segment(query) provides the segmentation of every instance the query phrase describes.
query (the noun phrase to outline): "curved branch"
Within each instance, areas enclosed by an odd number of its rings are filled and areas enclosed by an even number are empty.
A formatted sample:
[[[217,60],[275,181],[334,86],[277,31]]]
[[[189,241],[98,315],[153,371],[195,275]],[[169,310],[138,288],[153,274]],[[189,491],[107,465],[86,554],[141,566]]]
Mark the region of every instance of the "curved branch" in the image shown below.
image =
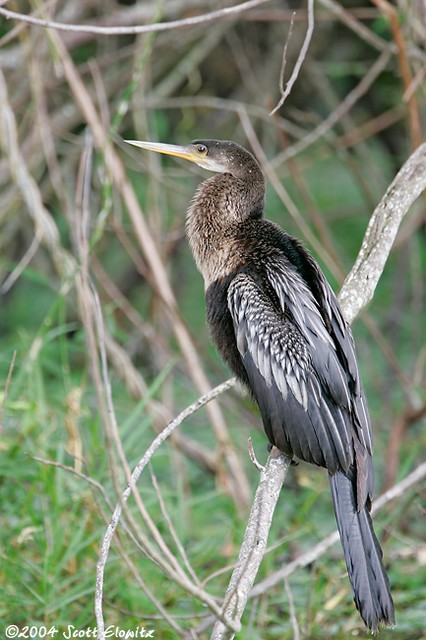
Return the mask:
[[[216,387],[190,405],[175,418],[154,440],[134,469],[129,483],[123,492],[115,508],[110,522],[103,539],[97,565],[95,597],[95,613],[98,632],[98,640],[103,640],[105,636],[105,628],[103,614],[103,589],[105,568],[112,540],[120,520],[123,508],[128,499],[142,472],[152,458],[154,454],[163,443],[184,420],[223,392],[235,386],[236,378],[231,378]],[[204,591],[188,580],[182,581],[178,576],[174,576],[177,582],[185,589],[205,602],[218,618],[222,617],[221,612],[212,598]]]
[[[167,22],[160,22],[147,25],[106,27],[95,25],[86,25],[68,24],[44,19],[40,19],[0,7],[0,15],[4,15],[7,19],[11,19],[46,28],[51,28],[59,31],[76,32],[82,32],[99,35],[116,35],[139,34],[157,32],[197,25],[216,20],[230,18],[241,13],[271,0],[249,0],[240,4],[212,11],[205,14]]]

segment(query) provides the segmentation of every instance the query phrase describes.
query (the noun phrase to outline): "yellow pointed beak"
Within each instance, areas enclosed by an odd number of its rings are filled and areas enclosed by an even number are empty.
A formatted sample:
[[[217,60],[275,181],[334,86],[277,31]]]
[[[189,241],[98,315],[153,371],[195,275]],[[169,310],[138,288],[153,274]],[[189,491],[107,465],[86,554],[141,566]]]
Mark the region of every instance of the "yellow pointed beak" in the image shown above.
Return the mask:
[[[198,163],[200,159],[195,152],[192,145],[182,146],[162,143],[131,140],[123,140],[127,143],[140,148],[184,159],[193,162]]]

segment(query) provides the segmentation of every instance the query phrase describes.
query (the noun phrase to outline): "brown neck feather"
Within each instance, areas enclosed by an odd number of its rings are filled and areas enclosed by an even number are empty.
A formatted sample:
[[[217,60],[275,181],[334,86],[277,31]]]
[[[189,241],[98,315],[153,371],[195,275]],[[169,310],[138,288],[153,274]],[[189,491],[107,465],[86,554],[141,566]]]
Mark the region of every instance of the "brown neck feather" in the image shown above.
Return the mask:
[[[228,173],[219,174],[201,183],[196,192],[187,213],[186,228],[189,241],[198,268],[204,277],[206,290],[213,281],[224,277],[236,269],[244,261],[244,249],[240,240],[242,230],[246,221],[261,218],[263,213],[265,187],[264,178],[258,167],[256,171],[251,172],[248,179],[243,180]]]

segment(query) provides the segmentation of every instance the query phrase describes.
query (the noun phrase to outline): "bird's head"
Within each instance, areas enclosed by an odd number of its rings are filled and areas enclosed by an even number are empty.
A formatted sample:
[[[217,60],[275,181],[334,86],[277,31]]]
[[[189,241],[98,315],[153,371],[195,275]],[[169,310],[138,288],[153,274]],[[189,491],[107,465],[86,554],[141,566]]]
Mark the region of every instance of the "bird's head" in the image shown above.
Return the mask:
[[[162,143],[131,140],[124,141],[136,147],[184,159],[196,164],[204,169],[214,172],[223,173],[229,173],[240,179],[247,179],[261,172],[258,164],[253,155],[235,142],[208,139],[204,140],[195,140],[190,144],[182,146]]]

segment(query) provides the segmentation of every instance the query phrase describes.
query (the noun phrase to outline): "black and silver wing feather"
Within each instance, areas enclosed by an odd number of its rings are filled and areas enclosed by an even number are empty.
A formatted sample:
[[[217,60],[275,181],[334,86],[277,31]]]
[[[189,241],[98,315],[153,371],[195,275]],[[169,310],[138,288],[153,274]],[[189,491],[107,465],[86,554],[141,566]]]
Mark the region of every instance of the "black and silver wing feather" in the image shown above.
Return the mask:
[[[271,442],[290,456],[295,455],[304,460],[326,468],[333,474],[339,469],[347,471],[352,463],[354,454],[350,414],[350,399],[346,389],[345,380],[329,334],[326,329],[314,299],[308,288],[300,290],[300,297],[294,296],[291,291],[295,285],[304,287],[303,279],[290,283],[286,290],[282,289],[277,297],[282,308],[277,308],[271,299],[248,272],[241,272],[235,276],[228,288],[228,306],[232,319],[239,353],[248,376],[253,394],[260,408],[266,432]],[[271,282],[274,288],[278,285]]]

